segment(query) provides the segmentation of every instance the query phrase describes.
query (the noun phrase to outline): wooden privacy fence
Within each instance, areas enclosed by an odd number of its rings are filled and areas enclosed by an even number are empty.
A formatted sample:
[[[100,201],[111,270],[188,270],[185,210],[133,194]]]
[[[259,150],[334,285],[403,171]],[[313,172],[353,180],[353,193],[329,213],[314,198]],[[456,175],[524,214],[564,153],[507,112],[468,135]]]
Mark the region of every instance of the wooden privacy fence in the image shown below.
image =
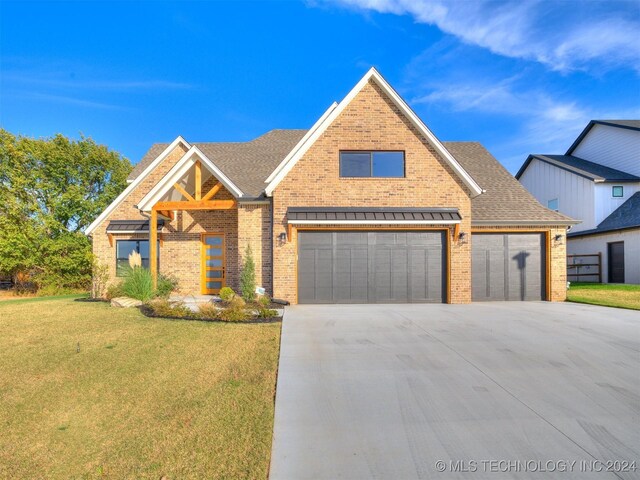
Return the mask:
[[[595,254],[573,254],[567,255],[567,281],[584,282],[595,282],[602,283],[602,255],[600,252]]]

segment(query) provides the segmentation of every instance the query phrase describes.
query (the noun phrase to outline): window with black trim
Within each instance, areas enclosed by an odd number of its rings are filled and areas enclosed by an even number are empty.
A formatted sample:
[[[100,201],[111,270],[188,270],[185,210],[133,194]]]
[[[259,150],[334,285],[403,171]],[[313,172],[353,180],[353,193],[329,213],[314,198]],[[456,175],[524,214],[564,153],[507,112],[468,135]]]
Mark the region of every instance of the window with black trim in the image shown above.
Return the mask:
[[[149,240],[116,240],[116,276],[121,277],[125,275],[129,267],[129,255],[134,252],[140,253],[141,259],[142,267],[149,268]],[[159,270],[159,254],[157,262]],[[158,243],[158,253],[159,251],[159,241]]]
[[[340,151],[340,177],[355,178],[375,177],[384,178],[400,178],[405,177],[405,153],[402,151]]]
[[[623,186],[613,186],[612,189],[612,197],[616,198],[620,198],[624,196]]]

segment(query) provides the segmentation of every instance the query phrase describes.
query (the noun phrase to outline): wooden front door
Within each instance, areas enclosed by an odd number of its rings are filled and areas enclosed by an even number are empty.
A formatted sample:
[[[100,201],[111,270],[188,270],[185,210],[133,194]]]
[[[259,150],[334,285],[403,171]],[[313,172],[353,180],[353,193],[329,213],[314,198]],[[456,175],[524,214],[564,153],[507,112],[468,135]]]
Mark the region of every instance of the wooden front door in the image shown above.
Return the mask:
[[[609,274],[608,283],[625,283],[624,253],[624,242],[613,242],[608,244],[608,272]]]
[[[221,289],[225,286],[225,243],[224,234],[214,233],[202,234],[202,244],[201,289],[202,294],[218,294]]]

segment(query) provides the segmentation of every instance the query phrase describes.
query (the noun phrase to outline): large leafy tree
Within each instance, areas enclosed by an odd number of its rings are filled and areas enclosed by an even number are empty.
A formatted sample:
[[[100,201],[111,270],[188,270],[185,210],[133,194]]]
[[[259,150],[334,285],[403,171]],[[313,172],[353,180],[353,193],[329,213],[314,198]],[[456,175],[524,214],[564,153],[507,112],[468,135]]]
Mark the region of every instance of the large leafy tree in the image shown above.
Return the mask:
[[[126,178],[131,170],[131,163],[119,154],[84,137],[75,142],[59,134],[49,139],[36,139],[14,135],[0,128],[0,274],[13,276],[20,272],[31,272],[38,284],[65,287],[76,287],[84,285],[90,279],[91,259],[90,243],[82,232],[89,224],[126,186]]]

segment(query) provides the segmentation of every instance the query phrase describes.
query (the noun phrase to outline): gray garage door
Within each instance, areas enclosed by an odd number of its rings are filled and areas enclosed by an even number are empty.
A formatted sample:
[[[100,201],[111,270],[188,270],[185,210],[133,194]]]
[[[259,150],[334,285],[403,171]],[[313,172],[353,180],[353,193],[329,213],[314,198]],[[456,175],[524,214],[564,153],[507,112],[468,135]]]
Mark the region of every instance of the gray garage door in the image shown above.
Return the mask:
[[[545,298],[545,243],[543,234],[472,234],[472,296],[474,301],[511,300],[541,300]]]
[[[307,231],[298,233],[298,303],[384,303],[445,302],[445,269],[444,234],[440,232],[386,232],[344,231],[334,232]]]

